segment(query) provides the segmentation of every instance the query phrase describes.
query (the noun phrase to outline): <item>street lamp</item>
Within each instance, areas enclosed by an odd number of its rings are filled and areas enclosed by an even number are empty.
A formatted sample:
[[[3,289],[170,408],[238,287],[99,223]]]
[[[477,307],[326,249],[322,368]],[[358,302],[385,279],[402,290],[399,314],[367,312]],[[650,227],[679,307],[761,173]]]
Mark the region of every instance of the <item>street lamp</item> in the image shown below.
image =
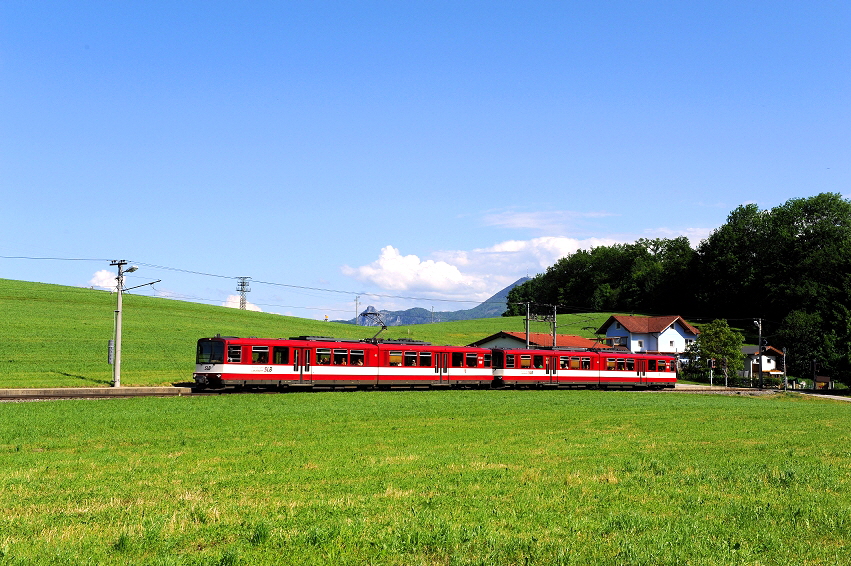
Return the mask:
[[[123,281],[125,273],[131,273],[138,270],[138,266],[132,266],[126,269],[123,268],[128,263],[124,260],[116,260],[111,262],[110,266],[116,266],[118,270],[117,283],[117,304],[115,312],[115,332],[113,370],[113,387],[120,387],[121,342],[122,336],[122,319],[123,293],[126,289],[124,287]],[[147,285],[152,285],[162,280],[151,282],[129,288],[132,289]]]

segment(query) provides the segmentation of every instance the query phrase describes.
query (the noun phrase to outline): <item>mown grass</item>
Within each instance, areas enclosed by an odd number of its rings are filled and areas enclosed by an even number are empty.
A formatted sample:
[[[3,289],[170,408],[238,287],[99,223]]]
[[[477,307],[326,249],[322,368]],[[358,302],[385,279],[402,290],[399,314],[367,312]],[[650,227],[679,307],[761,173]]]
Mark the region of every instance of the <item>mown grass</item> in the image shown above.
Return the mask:
[[[0,359],[0,388],[35,387],[106,386],[112,382],[112,368],[107,362],[107,342],[113,336],[115,295],[103,291],[0,279],[0,338],[4,346]],[[344,338],[364,338],[374,336],[376,329],[148,297],[129,294],[125,296],[122,359],[122,385],[160,385],[192,380],[196,339],[217,334],[242,336],[285,337],[304,335],[320,335]],[[393,339],[405,337],[442,344],[467,344],[501,330],[523,331],[523,318],[512,317],[392,328],[382,335]],[[563,315],[559,317],[560,332],[594,336],[588,328],[600,326],[608,315]],[[539,331],[547,331],[541,323]]]
[[[294,394],[0,404],[0,564],[500,564],[835,564],[851,562],[848,534],[851,523],[851,447],[846,440],[851,421],[847,405],[789,395],[754,397],[555,391],[453,391]]]

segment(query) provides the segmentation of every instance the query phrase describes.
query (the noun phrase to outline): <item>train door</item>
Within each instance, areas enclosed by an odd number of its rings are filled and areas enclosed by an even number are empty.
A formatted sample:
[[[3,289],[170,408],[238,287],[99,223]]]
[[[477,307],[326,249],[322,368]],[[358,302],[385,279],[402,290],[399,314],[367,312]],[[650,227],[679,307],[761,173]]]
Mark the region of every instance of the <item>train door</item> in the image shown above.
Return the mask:
[[[293,348],[293,369],[298,378],[299,383],[312,383],[311,356],[311,350],[308,348]]]
[[[552,384],[557,384],[559,379],[558,374],[558,356],[548,356],[546,359],[546,363],[547,369],[549,376],[549,382]]]
[[[437,382],[441,384],[449,384],[449,375],[448,370],[449,354],[446,352],[436,352],[434,358],[434,364]]]
[[[638,379],[639,384],[647,384],[647,378],[646,374],[647,370],[647,359],[636,359],[636,368]]]

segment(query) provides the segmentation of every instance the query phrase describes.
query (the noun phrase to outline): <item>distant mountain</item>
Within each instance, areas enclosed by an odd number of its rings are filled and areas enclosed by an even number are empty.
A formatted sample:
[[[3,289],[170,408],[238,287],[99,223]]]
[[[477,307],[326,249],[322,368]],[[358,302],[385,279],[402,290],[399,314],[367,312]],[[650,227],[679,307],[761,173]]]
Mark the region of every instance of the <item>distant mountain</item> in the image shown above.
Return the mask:
[[[376,313],[380,314],[381,318],[387,326],[396,326],[422,324],[463,320],[500,317],[506,309],[507,294],[516,286],[529,280],[529,277],[523,277],[494,295],[482,303],[470,309],[454,311],[437,311],[433,313],[425,308],[415,308],[399,311],[377,311],[373,306],[369,306],[364,312]],[[357,322],[362,326],[378,325],[374,318],[362,315],[357,318],[338,322],[353,324]]]

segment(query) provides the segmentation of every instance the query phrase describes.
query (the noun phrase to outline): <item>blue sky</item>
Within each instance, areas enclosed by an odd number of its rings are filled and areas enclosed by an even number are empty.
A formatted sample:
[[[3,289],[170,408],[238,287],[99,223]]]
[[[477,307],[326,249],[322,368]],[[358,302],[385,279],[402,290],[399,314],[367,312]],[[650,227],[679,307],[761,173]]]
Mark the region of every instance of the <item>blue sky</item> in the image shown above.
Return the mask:
[[[138,292],[222,304],[235,294],[237,275],[254,278],[248,299],[262,310],[312,318],[353,318],[356,298],[380,308],[466,309],[520,277],[537,273],[576,248],[653,237],[687,236],[696,244],[740,204],[753,202],[764,208],[822,192],[851,193],[851,3],[839,2],[25,2],[6,0],[0,6],[0,269],[0,277],[87,287],[102,281],[109,262],[9,259],[15,257],[128,259],[143,266],[128,278],[128,286],[160,278],[162,282]]]

